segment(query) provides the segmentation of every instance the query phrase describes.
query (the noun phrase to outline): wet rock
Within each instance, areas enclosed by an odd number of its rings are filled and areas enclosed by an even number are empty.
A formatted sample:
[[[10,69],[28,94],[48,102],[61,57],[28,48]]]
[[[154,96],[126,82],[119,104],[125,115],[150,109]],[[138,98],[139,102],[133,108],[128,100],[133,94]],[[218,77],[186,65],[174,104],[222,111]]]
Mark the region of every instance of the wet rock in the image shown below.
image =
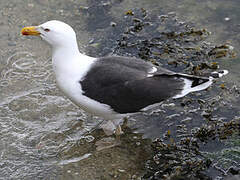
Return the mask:
[[[228,170],[228,172],[232,174],[232,175],[236,175],[240,174],[240,169],[239,169],[235,167],[230,167]]]
[[[206,118],[210,118],[211,116],[211,111],[203,111],[201,114],[202,116]]]

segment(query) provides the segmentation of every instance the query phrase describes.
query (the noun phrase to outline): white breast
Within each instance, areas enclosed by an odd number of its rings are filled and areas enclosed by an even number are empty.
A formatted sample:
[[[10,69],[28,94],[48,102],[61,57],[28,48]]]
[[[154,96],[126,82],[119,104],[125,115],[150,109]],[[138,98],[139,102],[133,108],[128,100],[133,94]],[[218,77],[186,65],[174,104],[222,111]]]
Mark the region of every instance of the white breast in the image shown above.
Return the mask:
[[[82,87],[81,86],[80,81],[87,73],[87,72],[91,67],[97,60],[98,59],[94,58],[88,56],[82,55],[78,55],[80,56],[70,58],[72,59],[62,60],[56,58],[56,56],[53,60],[53,63],[54,71],[56,75],[57,84],[60,89],[68,98],[82,109],[94,115],[104,117],[102,118],[109,119],[118,119],[122,117],[122,116],[114,112],[108,105],[100,103],[83,95]]]

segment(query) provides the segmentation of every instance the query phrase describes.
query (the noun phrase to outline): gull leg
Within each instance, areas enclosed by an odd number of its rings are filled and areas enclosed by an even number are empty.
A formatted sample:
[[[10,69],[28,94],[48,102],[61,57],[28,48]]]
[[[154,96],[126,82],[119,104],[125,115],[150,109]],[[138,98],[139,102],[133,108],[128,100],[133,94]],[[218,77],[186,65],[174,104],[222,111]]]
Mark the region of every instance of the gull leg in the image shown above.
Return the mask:
[[[105,123],[101,125],[101,127],[106,135],[109,136],[113,134],[114,134],[114,129],[117,127],[114,125],[115,124],[111,122],[113,121],[106,121]]]
[[[128,121],[128,117],[124,117],[123,120],[122,128],[123,127],[127,127]]]
[[[121,125],[118,125],[116,128],[115,133],[116,135],[120,135],[124,133],[122,130]]]
[[[116,142],[120,144],[120,138],[121,134],[125,133],[122,131],[121,125],[118,125],[115,131],[116,141]]]
[[[123,133],[122,129],[120,125],[115,125],[117,126],[114,126],[115,127],[115,131],[110,131],[115,133],[115,138],[111,137],[104,138],[96,142],[97,150],[98,151],[105,149],[111,148],[117,146],[121,144],[120,141],[120,137],[122,133],[123,135]],[[110,121],[110,125],[109,123],[108,126],[103,127],[104,131],[106,134],[106,135],[110,134],[108,135],[112,134],[108,132],[107,129],[109,130],[109,129],[113,130],[113,125]],[[108,134],[106,133],[107,131],[108,133]],[[109,128],[110,127],[112,128]]]

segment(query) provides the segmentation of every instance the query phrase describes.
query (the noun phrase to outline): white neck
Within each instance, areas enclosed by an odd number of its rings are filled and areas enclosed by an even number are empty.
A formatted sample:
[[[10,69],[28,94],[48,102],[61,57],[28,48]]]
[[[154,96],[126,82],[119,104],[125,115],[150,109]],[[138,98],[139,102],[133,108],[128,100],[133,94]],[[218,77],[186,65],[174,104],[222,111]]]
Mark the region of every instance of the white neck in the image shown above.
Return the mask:
[[[70,41],[66,41],[64,44],[58,45],[56,45],[52,46],[52,56],[57,56],[61,54],[61,55],[66,54],[63,56],[74,56],[80,53],[78,47],[78,43],[77,45],[76,39],[75,41],[71,42],[73,41],[68,42]]]
[[[52,56],[53,68],[56,76],[57,82],[62,80],[68,77],[71,78],[79,78],[83,77],[90,66],[95,60],[95,58],[90,57],[86,55],[80,53],[78,49],[77,43],[73,44],[70,45],[72,46],[67,46],[67,44],[64,46],[53,47]]]

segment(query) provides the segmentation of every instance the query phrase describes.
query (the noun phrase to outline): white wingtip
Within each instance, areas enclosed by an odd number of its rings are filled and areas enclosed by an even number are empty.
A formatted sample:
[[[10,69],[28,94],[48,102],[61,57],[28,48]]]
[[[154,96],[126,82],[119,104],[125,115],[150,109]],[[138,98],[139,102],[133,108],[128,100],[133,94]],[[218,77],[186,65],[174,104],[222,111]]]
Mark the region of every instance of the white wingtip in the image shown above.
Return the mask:
[[[222,74],[222,75],[226,75],[230,72],[227,70],[221,70],[223,71]]]
[[[214,78],[221,78],[223,76],[228,74],[230,72],[227,70],[219,70],[221,71],[216,71],[212,72],[210,76]]]
[[[183,88],[183,89],[180,94],[178,94],[173,97],[174,99],[183,97],[184,96],[192,92],[200,91],[208,88],[212,83],[213,78],[211,77],[210,76],[209,80],[204,83],[201,84],[194,87],[191,87],[193,82],[193,81],[184,78],[184,82],[185,84]]]

